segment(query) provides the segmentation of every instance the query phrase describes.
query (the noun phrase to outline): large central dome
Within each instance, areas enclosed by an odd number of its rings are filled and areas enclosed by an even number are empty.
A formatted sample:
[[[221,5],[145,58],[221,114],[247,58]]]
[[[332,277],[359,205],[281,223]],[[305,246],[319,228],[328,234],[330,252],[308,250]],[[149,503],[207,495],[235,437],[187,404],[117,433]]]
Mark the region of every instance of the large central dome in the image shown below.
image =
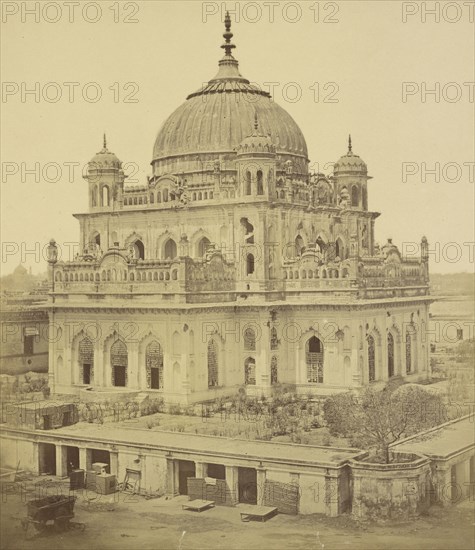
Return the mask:
[[[218,74],[203,88],[189,95],[187,99],[165,122],[159,132],[155,142],[153,154],[153,164],[168,164],[173,158],[186,156],[233,153],[242,140],[252,132],[254,120],[257,114],[261,133],[270,135],[277,153],[298,158],[299,164],[309,162],[305,139],[299,127],[289,114],[272,100],[270,94],[253,85],[240,74],[237,60],[233,56],[231,52],[235,46],[231,43],[230,20],[227,15],[225,22],[226,28],[224,35],[226,42],[223,46],[226,55],[220,60]]]

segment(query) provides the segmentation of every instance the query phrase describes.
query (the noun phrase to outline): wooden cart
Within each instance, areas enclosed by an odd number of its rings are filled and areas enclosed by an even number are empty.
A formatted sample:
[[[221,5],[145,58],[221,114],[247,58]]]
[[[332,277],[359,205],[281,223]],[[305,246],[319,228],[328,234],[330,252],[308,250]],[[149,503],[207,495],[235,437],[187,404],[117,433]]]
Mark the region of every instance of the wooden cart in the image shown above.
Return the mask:
[[[38,532],[43,532],[51,521],[56,531],[64,531],[71,528],[77,528],[84,529],[85,525],[81,523],[71,522],[71,520],[74,516],[74,506],[77,496],[53,495],[39,499],[30,500],[27,504],[27,517],[21,520],[25,533],[32,524]]]

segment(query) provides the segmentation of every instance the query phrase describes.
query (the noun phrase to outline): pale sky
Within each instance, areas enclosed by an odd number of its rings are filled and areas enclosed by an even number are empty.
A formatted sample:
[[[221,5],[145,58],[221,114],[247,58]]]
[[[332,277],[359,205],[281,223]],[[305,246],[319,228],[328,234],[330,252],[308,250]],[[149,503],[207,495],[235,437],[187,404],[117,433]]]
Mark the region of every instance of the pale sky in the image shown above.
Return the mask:
[[[268,91],[273,81],[272,97],[296,119],[306,138],[312,167],[329,174],[329,166],[347,151],[347,134],[352,133],[354,152],[366,160],[372,180],[369,185],[369,209],[383,213],[376,223],[376,239],[382,244],[391,236],[396,244],[418,243],[425,234],[435,252],[430,266],[433,272],[473,271],[474,215],[474,52],[473,11],[460,2],[460,14],[440,1],[439,23],[430,14],[422,15],[420,3],[406,2],[406,11],[418,11],[403,23],[403,1],[286,2],[275,7],[273,22],[270,18],[270,8],[261,3],[261,18],[254,2],[206,2],[192,1],[100,2],[102,12],[96,23],[89,22],[98,15],[92,6],[83,16],[83,2],[71,17],[61,1],[62,12],[39,13],[39,21],[19,10],[20,5],[34,2],[3,2],[1,42],[2,79],[1,128],[1,208],[2,274],[9,274],[22,260],[36,272],[44,271],[46,266],[39,252],[52,236],[60,243],[78,242],[78,223],[71,214],[87,210],[87,185],[76,166],[71,183],[67,162],[84,166],[102,147],[102,132],[107,131],[108,146],[123,162],[140,167],[136,176],[141,184],[149,172],[154,140],[163,121],[193,92],[216,74],[218,61],[222,56],[224,5],[231,9],[239,6],[239,23],[232,14],[235,51],[242,75]],[[99,88],[103,97],[95,103],[83,99],[83,90],[91,99]],[[40,97],[20,93],[35,86],[38,82]],[[32,170],[39,162],[40,182],[24,170]],[[422,90],[440,88],[440,101]],[[440,172],[439,182],[432,173],[422,174],[424,167]],[[52,101],[59,89],[62,95],[58,102],[46,102],[43,93]],[[409,174],[404,182],[403,163]],[[61,167],[61,177],[57,176],[55,166]],[[125,103],[126,96],[139,102]],[[404,82],[408,93],[403,102]],[[302,95],[294,101],[297,89]]]

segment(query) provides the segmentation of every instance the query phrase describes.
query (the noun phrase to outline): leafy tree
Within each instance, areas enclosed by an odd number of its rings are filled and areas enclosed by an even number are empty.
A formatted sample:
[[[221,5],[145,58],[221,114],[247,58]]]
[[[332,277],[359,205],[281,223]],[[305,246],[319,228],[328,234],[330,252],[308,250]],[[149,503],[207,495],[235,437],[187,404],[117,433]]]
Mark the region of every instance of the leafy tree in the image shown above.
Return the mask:
[[[341,394],[328,398],[324,405],[324,416],[331,435],[348,437],[359,446],[375,450],[377,458],[386,464],[390,462],[389,445],[403,438],[440,424],[447,420],[444,416],[443,399],[437,394],[421,386],[411,384],[400,386],[390,384],[382,389],[366,388],[357,396],[350,393]]]

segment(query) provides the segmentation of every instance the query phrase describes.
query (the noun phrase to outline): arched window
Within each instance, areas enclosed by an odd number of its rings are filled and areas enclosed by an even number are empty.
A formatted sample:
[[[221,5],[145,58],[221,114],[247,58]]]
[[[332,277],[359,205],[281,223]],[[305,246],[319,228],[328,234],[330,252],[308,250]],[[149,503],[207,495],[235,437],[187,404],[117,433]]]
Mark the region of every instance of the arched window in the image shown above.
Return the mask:
[[[307,341],[306,348],[307,381],[310,383],[323,383],[323,367],[324,351],[322,342],[317,337],[313,336]]]
[[[272,327],[270,333],[270,348],[271,350],[275,350],[278,349],[278,340],[277,331],[275,327]]]
[[[127,346],[121,340],[117,340],[111,347],[110,353],[111,365],[112,385],[118,387],[125,387],[127,384],[127,378],[128,356]]]
[[[98,187],[94,186],[91,193],[91,201],[92,207],[96,207],[97,205],[97,188]]]
[[[133,245],[134,258],[136,259],[140,259],[144,260],[145,258],[144,249],[144,245],[142,241],[140,240],[136,240]]]
[[[406,362],[406,374],[408,374],[412,372],[412,335],[409,330],[407,331],[406,332],[405,340]]]
[[[245,194],[247,195],[251,195],[252,193],[251,173],[250,171],[249,171],[246,172],[245,190]]]
[[[388,373],[388,377],[390,378],[394,376],[395,375],[394,364],[394,338],[391,332],[389,332],[387,338],[387,351]]]
[[[264,194],[263,179],[263,174],[261,170],[258,170],[257,173],[257,193],[258,195],[262,195]]]
[[[321,237],[319,236],[316,241],[316,243],[317,251],[319,251],[322,255],[325,249],[325,243]]]
[[[272,356],[271,361],[271,384],[273,385],[278,383],[278,365],[277,358],[276,356]]]
[[[159,190],[157,193],[157,203],[161,203],[162,201],[161,193]]]
[[[155,194],[151,193],[150,194],[149,200],[150,204],[153,204],[154,202],[154,195]]]
[[[102,188],[101,201],[101,206],[109,206],[109,189],[108,187],[104,185]]]
[[[336,248],[335,252],[337,257],[338,257],[342,260],[346,259],[345,250],[345,248],[343,242],[341,238],[338,238],[335,244]]]
[[[147,345],[145,355],[146,377],[147,388],[154,389],[159,389],[163,388],[163,351],[158,341],[154,340]]]
[[[369,382],[375,381],[376,379],[375,351],[375,342],[373,336],[369,335],[367,340],[368,344],[368,376]]]
[[[218,386],[218,348],[216,342],[213,340],[209,340],[207,348],[207,355],[208,377],[208,387],[214,387]]]
[[[351,195],[351,203],[353,207],[358,207],[359,205],[359,191],[357,186],[353,186],[352,188]]]
[[[168,189],[163,189],[163,202],[168,202],[169,197],[168,196]]]
[[[244,366],[245,376],[245,384],[248,385],[255,385],[256,383],[256,374],[255,359],[251,357],[250,357],[245,360]]]
[[[93,379],[94,359],[94,347],[92,341],[88,337],[84,337],[81,341],[79,345],[79,375],[80,383],[89,385]]]
[[[168,239],[166,243],[165,242],[164,253],[164,258],[168,260],[173,259],[177,257],[177,247],[176,242],[172,239]]]
[[[244,349],[252,351],[256,350],[256,335],[254,329],[247,327],[244,332]]]
[[[244,231],[245,235],[245,242],[248,244],[253,244],[254,242],[254,226],[249,222],[248,218],[241,218],[240,223]]]
[[[301,256],[305,249],[303,238],[299,235],[298,235],[295,240],[295,255],[296,257]]]
[[[211,243],[210,242],[208,238],[204,237],[198,242],[197,249],[197,257],[201,258],[205,256],[207,249]]]
[[[249,275],[253,274],[255,269],[255,262],[253,254],[248,254],[246,258],[246,274]]]

